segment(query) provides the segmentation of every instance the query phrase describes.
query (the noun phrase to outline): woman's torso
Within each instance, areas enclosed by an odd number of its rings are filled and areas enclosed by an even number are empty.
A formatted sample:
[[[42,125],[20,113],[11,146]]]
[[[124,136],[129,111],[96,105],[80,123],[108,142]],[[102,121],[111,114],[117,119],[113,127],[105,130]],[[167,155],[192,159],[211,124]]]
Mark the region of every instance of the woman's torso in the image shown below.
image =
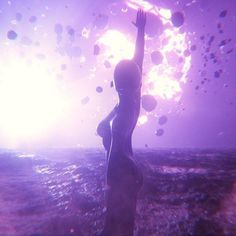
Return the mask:
[[[120,97],[119,104],[116,116],[115,117],[112,122],[112,128],[111,126],[112,136],[112,141],[110,153],[117,153],[117,152],[128,155],[132,155],[132,149],[131,144],[132,134],[137,122],[140,110],[140,90],[134,92],[130,92],[126,94],[121,94]]]

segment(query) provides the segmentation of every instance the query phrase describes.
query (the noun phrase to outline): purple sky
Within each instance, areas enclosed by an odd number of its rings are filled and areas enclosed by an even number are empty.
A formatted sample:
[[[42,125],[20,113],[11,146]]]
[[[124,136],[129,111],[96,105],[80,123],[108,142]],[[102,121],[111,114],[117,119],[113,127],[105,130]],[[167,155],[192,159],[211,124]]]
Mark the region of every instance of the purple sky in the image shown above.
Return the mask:
[[[135,1],[82,0],[78,1],[74,0],[51,1],[47,0],[19,0],[11,1],[1,0],[0,5],[0,52],[2,56],[0,74],[0,91],[4,90],[4,81],[15,71],[23,71],[13,66],[26,62],[32,77],[45,71],[45,75],[54,80],[48,91],[56,91],[52,99],[45,88],[47,82],[38,86],[39,94],[35,101],[44,101],[36,103],[32,110],[24,108],[18,103],[25,92],[24,88],[15,88],[12,93],[13,101],[9,102],[7,95],[1,97],[2,112],[7,114],[4,121],[0,119],[0,147],[38,147],[42,146],[65,147],[69,146],[96,147],[101,147],[101,140],[95,135],[96,125],[116,103],[116,94],[114,88],[110,87],[114,66],[113,59],[106,56],[107,48],[101,46],[99,55],[94,55],[94,45],[99,44],[99,39],[110,30],[120,31],[128,40],[135,41],[136,32],[131,23],[135,18],[135,10],[127,6],[127,2]],[[236,148],[236,142],[236,77],[236,66],[235,62],[236,52],[236,5],[234,0],[184,0],[178,1],[168,0],[138,2],[148,2],[156,7],[168,9],[172,12],[182,12],[185,19],[183,26],[179,28],[179,33],[185,33],[186,48],[191,52],[191,67],[187,72],[186,83],[181,83],[181,91],[178,102],[174,98],[166,99],[157,94],[155,98],[158,106],[149,114],[143,108],[140,114],[148,116],[148,122],[136,128],[134,135],[134,147],[147,147],[157,148],[161,147],[226,148]],[[175,29],[169,22],[166,26],[158,24],[158,19],[149,16],[147,24],[148,31],[153,30],[155,35],[148,39],[145,52],[144,75],[144,85],[148,79],[148,73],[152,65],[151,58],[151,51],[162,50],[160,40],[161,31],[167,28]],[[27,117],[38,111],[45,114],[32,116],[33,123],[27,126]],[[162,125],[158,124],[158,119],[162,116],[167,116],[167,122]],[[25,76],[16,72],[15,80],[21,81]],[[109,40],[109,45],[125,44],[120,41]],[[163,129],[164,133],[159,137],[154,133],[159,129]],[[97,86],[101,86],[103,90],[100,94],[96,90]],[[16,91],[21,89],[22,93],[17,94],[18,98],[14,98]],[[8,115],[6,107],[11,107],[12,111]],[[148,94],[145,86],[142,94]],[[28,126],[29,132],[21,131]],[[172,66],[179,66],[177,60]],[[42,65],[41,72],[36,71]],[[165,71],[171,70],[167,65]],[[49,116],[54,118],[48,122]],[[24,111],[24,116],[18,114]],[[17,132],[17,127],[23,127]],[[56,111],[51,108],[59,107]],[[188,60],[183,56],[184,61]]]

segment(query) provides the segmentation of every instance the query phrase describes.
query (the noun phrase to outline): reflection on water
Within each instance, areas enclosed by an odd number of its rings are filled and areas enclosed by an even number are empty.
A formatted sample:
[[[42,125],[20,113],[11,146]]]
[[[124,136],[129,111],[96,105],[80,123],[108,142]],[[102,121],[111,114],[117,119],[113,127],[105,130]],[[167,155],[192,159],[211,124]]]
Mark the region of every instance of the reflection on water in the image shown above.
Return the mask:
[[[41,150],[33,153],[4,151],[0,151],[0,235],[8,236],[21,235],[42,235],[46,236],[57,235],[64,235],[91,236],[98,232],[103,228],[105,208],[105,157],[103,152],[98,150],[51,149],[49,150]],[[205,235],[209,234],[216,235],[236,235],[236,211],[235,207],[236,199],[236,152],[230,151],[226,152],[190,150],[136,150],[136,158],[144,174],[144,185],[140,193],[137,208],[135,235],[140,236],[161,235]]]
[[[165,166],[158,167],[151,165],[150,164],[150,168],[154,171],[156,171],[161,173],[178,174],[176,173],[183,174],[191,173],[200,174],[204,174],[208,171],[206,169],[200,168],[185,168],[181,167]]]

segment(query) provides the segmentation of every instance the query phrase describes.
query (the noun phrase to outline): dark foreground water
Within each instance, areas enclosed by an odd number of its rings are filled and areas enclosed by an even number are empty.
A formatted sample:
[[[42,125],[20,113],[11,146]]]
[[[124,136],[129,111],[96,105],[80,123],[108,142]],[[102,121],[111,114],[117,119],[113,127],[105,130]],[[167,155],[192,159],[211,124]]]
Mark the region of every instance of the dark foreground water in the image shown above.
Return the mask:
[[[33,152],[11,151],[1,150],[0,155],[0,236],[65,236],[69,235],[84,236],[92,236],[99,232],[103,227],[105,208],[104,183],[105,173],[105,161],[104,152],[97,150],[53,149]],[[219,151],[179,150],[136,150],[136,158],[144,174],[144,185],[140,193],[137,208],[135,236],[163,236],[168,235],[172,236],[199,235],[236,235],[236,151]]]

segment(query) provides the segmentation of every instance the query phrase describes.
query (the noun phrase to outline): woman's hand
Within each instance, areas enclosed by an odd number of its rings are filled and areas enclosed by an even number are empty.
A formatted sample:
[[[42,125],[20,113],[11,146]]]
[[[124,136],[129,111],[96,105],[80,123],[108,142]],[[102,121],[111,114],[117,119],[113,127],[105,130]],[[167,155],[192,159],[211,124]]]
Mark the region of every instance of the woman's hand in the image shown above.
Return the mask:
[[[136,22],[131,22],[139,29],[144,29],[146,24],[146,13],[141,9],[139,9],[136,16]]]

